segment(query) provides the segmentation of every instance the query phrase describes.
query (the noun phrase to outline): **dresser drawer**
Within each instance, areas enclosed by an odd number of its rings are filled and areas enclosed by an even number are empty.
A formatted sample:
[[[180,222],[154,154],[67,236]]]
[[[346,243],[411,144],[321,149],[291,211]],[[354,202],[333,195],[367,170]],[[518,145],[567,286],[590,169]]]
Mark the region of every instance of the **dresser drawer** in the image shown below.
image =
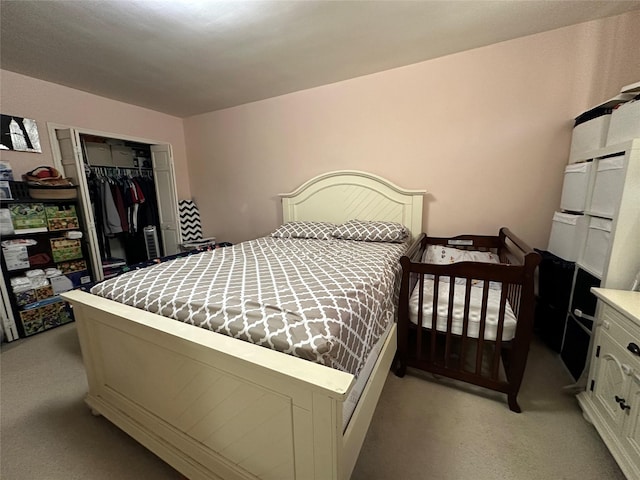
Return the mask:
[[[601,328],[609,334],[619,345],[623,347],[628,354],[628,360],[635,359],[635,367],[640,369],[640,326],[635,323],[615,309],[604,303],[601,315]],[[635,354],[628,348],[630,344],[634,344],[638,346],[638,354]]]

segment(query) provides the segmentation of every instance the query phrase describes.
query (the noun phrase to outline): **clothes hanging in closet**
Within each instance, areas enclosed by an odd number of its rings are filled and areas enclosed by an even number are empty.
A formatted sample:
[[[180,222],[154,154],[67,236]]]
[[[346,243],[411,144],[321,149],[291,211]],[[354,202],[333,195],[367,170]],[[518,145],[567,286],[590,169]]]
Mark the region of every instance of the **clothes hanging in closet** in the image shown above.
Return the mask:
[[[134,176],[118,174],[119,169],[113,172],[101,167],[92,171],[88,178],[89,190],[96,221],[96,231],[102,259],[110,258],[111,254],[109,243],[109,238],[120,238],[124,247],[127,263],[135,263],[146,260],[146,249],[143,233],[144,227],[150,225],[159,226],[159,218],[156,203],[155,187],[152,177],[142,175]]]

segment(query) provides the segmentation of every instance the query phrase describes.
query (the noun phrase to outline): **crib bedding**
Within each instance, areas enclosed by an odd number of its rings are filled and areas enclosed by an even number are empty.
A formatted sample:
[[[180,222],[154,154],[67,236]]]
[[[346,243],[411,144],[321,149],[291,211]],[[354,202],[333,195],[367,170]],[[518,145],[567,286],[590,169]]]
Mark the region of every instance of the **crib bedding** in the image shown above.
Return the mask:
[[[485,320],[484,340],[496,340],[498,327],[498,319],[500,306],[501,290],[497,283],[493,282],[488,290],[487,309]],[[483,291],[482,282],[470,288],[470,304],[467,337],[478,338],[480,333],[481,307]],[[451,333],[462,336],[466,285],[462,283],[454,283],[453,309]],[[448,319],[450,282],[440,279],[438,290],[437,315],[436,327],[438,331],[446,332]],[[423,289],[422,325],[426,328],[432,328],[434,280],[425,278]],[[517,320],[508,301],[505,305],[504,323],[502,335],[502,341],[508,341],[514,338]],[[409,302],[409,318],[415,325],[418,321],[419,297],[419,284],[416,284]]]
[[[119,276],[94,286],[91,293],[119,302],[302,358],[357,375],[362,369],[370,351],[394,320],[401,271],[399,261],[408,246],[404,243],[394,243],[264,237],[229,247],[180,258]]]

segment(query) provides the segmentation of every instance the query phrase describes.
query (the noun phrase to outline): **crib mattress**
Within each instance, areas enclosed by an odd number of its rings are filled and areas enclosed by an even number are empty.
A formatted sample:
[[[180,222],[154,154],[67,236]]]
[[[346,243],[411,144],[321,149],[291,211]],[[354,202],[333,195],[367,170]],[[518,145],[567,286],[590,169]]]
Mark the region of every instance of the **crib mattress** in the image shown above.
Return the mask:
[[[500,305],[501,289],[494,287],[489,289],[484,337],[485,340],[496,340],[498,327],[498,318]],[[471,290],[467,336],[473,338],[479,338],[481,314],[481,306],[483,291],[482,287],[473,286]],[[454,300],[452,320],[452,334],[462,335],[466,285],[454,283]],[[436,330],[443,332],[447,332],[449,293],[450,283],[440,280],[438,291],[437,314]],[[433,299],[434,289],[434,280],[425,278],[423,291],[422,326],[426,328],[432,328]],[[502,341],[508,341],[514,338],[517,320],[507,300],[505,307],[504,323],[502,335]],[[409,301],[409,316],[411,321],[417,325],[419,305],[419,284],[416,285]]]

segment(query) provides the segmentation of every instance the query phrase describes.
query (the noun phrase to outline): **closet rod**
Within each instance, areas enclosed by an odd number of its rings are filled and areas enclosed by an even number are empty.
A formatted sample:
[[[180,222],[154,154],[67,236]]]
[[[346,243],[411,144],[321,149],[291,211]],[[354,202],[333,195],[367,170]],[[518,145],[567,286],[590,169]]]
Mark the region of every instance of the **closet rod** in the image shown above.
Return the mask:
[[[120,170],[137,172],[140,176],[151,176],[154,169],[147,167],[133,167],[111,166],[98,166],[88,165],[89,169],[93,172],[100,174],[108,175],[112,172],[118,174]]]
[[[133,170],[152,170],[152,168],[150,167],[134,167],[112,166],[103,166],[89,165],[89,168],[94,169],[112,169]]]

